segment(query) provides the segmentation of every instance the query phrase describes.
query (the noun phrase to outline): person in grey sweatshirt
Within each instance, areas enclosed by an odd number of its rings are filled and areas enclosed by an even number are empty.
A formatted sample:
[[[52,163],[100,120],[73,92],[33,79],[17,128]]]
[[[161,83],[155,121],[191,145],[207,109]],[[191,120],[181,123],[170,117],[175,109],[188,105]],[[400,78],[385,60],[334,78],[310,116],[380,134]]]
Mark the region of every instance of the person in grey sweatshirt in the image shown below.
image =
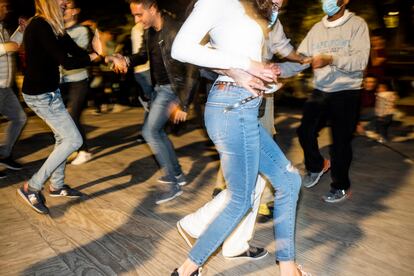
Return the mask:
[[[322,8],[326,14],[320,22],[316,23],[308,33],[298,48],[298,52],[313,59],[311,64],[314,74],[313,79],[314,91],[305,104],[301,124],[297,131],[300,143],[304,152],[305,165],[307,171],[303,179],[303,186],[310,188],[316,185],[323,174],[331,168],[331,189],[323,198],[324,202],[334,203],[344,200],[350,196],[350,187],[349,170],[352,158],[352,149],[351,142],[358,118],[360,93],[364,70],[368,62],[370,47],[369,32],[367,24],[363,19],[348,11],[346,7],[350,0],[322,0]],[[325,126],[327,121],[331,122],[332,144],[330,148],[330,161],[323,158],[319,150],[317,138],[320,130]],[[290,77],[310,66],[293,63],[280,63],[281,77]]]

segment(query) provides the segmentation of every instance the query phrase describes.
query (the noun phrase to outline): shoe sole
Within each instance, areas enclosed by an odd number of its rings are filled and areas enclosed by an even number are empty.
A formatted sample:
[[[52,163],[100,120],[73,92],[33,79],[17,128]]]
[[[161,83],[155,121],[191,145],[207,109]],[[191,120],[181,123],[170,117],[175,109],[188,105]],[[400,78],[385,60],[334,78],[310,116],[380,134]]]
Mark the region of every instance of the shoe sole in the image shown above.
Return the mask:
[[[81,196],[72,196],[58,195],[50,194],[49,192],[49,196],[52,197],[62,197],[69,198],[73,199],[83,197]]]
[[[183,230],[181,226],[179,220],[176,225],[178,231],[181,236],[187,244],[191,249],[193,246],[193,245],[187,236],[186,232]]]
[[[175,198],[183,194],[183,191],[180,191],[178,192],[173,196],[169,198],[161,200],[156,201],[156,204],[159,205],[163,203],[167,202],[174,199]]]
[[[17,192],[28,205],[37,212],[41,214],[47,214],[50,212],[48,211],[45,212],[39,209],[38,209],[31,204],[31,203],[21,191],[22,190],[18,189]]]
[[[329,171],[330,167],[330,164],[329,167],[321,171],[318,175],[318,176],[315,181],[310,184],[311,185],[304,185],[305,188],[311,188],[315,186],[319,181],[320,179],[323,175],[324,174],[328,171]]]
[[[4,176],[0,176],[0,179],[8,178],[7,177],[5,174]]]
[[[0,165],[2,165],[9,169],[17,171],[24,169],[21,167],[19,168],[11,166],[5,163],[1,163],[0,161]]]
[[[166,181],[158,179],[157,182],[165,184],[175,184],[175,182],[170,181]],[[188,183],[185,181],[181,182],[177,182],[178,185],[180,186],[184,186]]]
[[[260,260],[266,257],[269,253],[266,249],[266,253],[263,255],[259,257],[250,257],[246,256],[238,257],[228,257],[224,256],[225,259],[230,260],[250,260],[255,261]]]

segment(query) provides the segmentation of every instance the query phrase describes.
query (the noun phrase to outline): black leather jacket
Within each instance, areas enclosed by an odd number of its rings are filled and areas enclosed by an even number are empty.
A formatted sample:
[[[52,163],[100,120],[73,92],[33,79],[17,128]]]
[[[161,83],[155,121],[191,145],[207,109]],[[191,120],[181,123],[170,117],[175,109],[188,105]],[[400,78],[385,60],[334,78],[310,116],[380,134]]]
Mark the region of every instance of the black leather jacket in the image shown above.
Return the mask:
[[[173,90],[180,100],[180,105],[183,111],[187,111],[188,107],[193,99],[198,79],[198,71],[195,66],[175,60],[171,57],[171,48],[176,35],[180,28],[181,24],[166,14],[163,14],[163,26],[160,32],[159,37],[160,42],[159,43],[164,64],[166,70]],[[130,66],[134,66],[146,63],[149,59],[148,54],[148,30],[145,30],[144,39],[146,47],[141,47],[140,52],[129,56],[130,62]],[[151,75],[152,77],[154,68],[150,66]]]

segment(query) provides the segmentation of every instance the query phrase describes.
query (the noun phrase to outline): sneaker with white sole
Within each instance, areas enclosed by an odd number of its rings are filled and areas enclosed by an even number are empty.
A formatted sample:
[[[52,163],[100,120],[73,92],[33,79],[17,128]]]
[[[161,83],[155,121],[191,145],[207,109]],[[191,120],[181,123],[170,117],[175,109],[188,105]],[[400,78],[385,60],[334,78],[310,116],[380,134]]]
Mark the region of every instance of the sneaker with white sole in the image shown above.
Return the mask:
[[[79,151],[76,157],[71,163],[73,165],[80,165],[86,163],[92,159],[92,154],[86,151]]]
[[[37,212],[42,214],[46,214],[50,213],[48,208],[45,204],[45,200],[41,192],[39,191],[33,191],[29,190],[25,191],[24,187],[22,187],[17,190],[17,192],[26,203]]]
[[[322,170],[319,172],[307,172],[305,176],[303,177],[302,182],[304,187],[306,188],[310,188],[316,185],[319,181],[323,174],[327,172],[330,168],[330,160],[325,159],[324,161]]]
[[[174,180],[170,179],[166,176],[163,176],[158,179],[158,182],[161,183],[168,184],[172,184],[176,183],[180,186],[184,186],[188,183],[187,182],[185,175],[182,173],[178,175],[176,175]]]
[[[183,192],[180,187],[180,186],[176,184],[174,185],[170,185],[170,186],[166,191],[160,192],[157,196],[156,201],[155,203],[159,205],[160,204],[167,202],[181,195]]]
[[[63,197],[74,198],[78,198],[82,196],[83,195],[80,191],[76,190],[65,184],[60,189],[54,190],[49,190],[49,195],[52,197]]]
[[[351,194],[350,190],[346,190],[340,189],[331,188],[331,190],[325,195],[322,198],[325,202],[330,203],[337,203],[342,201],[350,197],[351,195]]]

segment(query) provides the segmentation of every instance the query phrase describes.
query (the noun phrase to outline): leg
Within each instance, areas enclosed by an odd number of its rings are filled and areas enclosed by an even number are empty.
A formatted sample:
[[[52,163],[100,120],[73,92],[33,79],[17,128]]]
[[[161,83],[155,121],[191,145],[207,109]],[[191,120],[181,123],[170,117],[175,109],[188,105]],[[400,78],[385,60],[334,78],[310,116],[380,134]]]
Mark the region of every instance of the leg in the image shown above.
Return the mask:
[[[249,242],[253,236],[255,222],[260,201],[261,196],[266,182],[260,175],[257,180],[254,192],[254,201],[252,210],[248,212],[246,216],[232,233],[225,241],[222,248],[223,256],[228,257],[233,257],[239,255],[249,249]],[[192,237],[197,239],[206,229],[209,225],[225,207],[229,202],[231,196],[228,190],[226,188],[213,199],[195,212],[186,216],[180,220],[180,226]]]
[[[255,100],[250,102],[242,109],[224,113],[224,107],[229,103],[233,103],[241,97],[250,95],[247,91],[236,88],[236,92],[230,89],[222,91],[213,89],[210,93],[208,102],[206,106],[205,117],[206,126],[209,136],[215,144],[220,154],[222,167],[230,195],[230,200],[224,209],[212,222],[200,237],[189,254],[189,259],[191,262],[201,266],[208,258],[224,241],[233,231],[243,218],[252,206],[253,200],[252,194],[257,177],[259,156],[257,150],[259,143],[259,133],[257,115],[257,111],[260,100]]]
[[[80,121],[81,115],[83,111],[86,104],[87,97],[88,91],[88,84],[87,80],[81,80],[83,81],[73,82],[67,83],[67,90],[68,96],[67,109],[82,136],[84,142],[80,149],[84,151],[88,151],[86,140],[86,136],[85,131]]]
[[[12,149],[20,134],[26,122],[27,118],[16,96],[11,88],[0,88],[0,113],[8,119],[10,123],[6,132],[6,137],[5,141],[3,145],[0,149],[0,158],[6,158],[11,155]]]
[[[358,105],[360,98],[360,91],[344,91],[342,92],[336,92],[330,96],[329,105],[329,115],[331,119],[332,126],[331,126],[333,142],[330,149],[331,161],[331,174],[332,182],[331,187],[336,189],[347,190],[350,186],[349,173],[352,157],[352,147],[351,143],[358,119]]]
[[[169,109],[172,103],[176,100],[176,96],[170,88],[163,88],[158,87],[156,96],[153,103],[151,104],[151,108],[147,118],[144,124],[142,134],[149,145],[162,169],[163,169],[166,176],[171,182],[175,182],[177,167],[180,167],[172,144],[164,130],[165,125],[169,119],[170,113]]]
[[[72,119],[66,109],[61,98],[59,90],[55,92],[46,93],[36,96],[28,95],[24,94],[24,98],[29,107],[51,128],[57,139],[54,149],[40,169],[35,173],[29,181],[29,187],[33,190],[40,191],[48,178],[53,174],[51,180],[53,188],[59,189],[64,183],[64,177],[65,161],[70,154],[81,146],[82,142],[81,136]]]
[[[260,131],[260,160],[259,171],[269,179],[275,190],[274,209],[275,235],[276,239],[276,259],[279,261],[293,261],[295,257],[295,248],[294,244],[296,211],[299,189],[300,191],[301,179],[299,173],[291,164],[269,134],[261,126]]]
[[[325,125],[326,117],[326,107],[325,105],[326,97],[325,93],[315,90],[308,101],[305,103],[303,115],[300,126],[297,131],[299,141],[304,152],[305,166],[308,172],[318,172],[322,171],[324,159],[320,153],[317,139],[320,129]]]

